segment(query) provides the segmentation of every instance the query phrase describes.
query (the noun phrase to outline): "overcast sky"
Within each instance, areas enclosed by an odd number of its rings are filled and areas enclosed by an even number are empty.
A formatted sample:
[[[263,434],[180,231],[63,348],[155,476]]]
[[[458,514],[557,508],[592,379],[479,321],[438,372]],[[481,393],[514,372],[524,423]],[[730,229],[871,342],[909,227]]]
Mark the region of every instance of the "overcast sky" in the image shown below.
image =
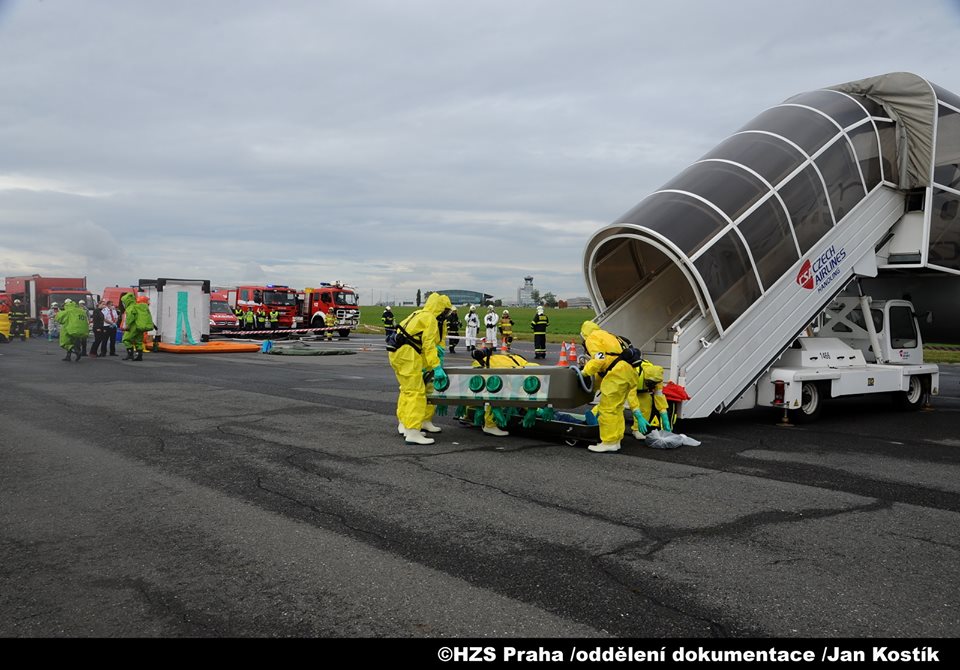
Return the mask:
[[[251,282],[284,283],[299,288],[337,279],[359,288],[363,304],[412,298],[418,289],[473,289],[512,299],[528,273],[538,289],[564,297],[585,295],[581,253],[589,238],[763,110],[797,93],[892,71],[911,71],[960,94],[960,71],[954,55],[960,39],[960,5],[956,0],[646,1],[269,0],[0,0],[0,275],[88,276],[90,289],[159,277],[209,279],[220,286]]]

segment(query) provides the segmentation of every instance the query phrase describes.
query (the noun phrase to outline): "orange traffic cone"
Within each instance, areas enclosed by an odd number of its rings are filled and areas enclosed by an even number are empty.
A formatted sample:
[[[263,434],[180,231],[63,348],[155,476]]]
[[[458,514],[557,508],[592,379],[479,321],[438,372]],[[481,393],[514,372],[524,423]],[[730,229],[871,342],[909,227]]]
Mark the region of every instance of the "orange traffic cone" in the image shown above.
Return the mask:
[[[562,342],[559,359],[557,365],[561,367],[568,367],[567,347],[566,342]]]
[[[570,365],[576,366],[578,362],[578,356],[575,343],[576,342],[572,341],[571,342],[568,349],[568,360]]]
[[[501,344],[500,351],[503,355],[504,354],[508,353],[509,349],[508,347],[506,338],[503,338]]]

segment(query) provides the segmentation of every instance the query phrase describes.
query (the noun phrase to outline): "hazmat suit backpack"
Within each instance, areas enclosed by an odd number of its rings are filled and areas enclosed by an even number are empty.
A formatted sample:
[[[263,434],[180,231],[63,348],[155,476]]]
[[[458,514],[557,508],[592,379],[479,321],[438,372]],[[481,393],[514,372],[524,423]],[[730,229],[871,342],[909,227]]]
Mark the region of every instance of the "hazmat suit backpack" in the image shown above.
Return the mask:
[[[72,308],[67,310],[67,315],[62,325],[62,329],[70,339],[81,339],[87,337],[89,333],[89,324],[86,310],[77,306],[72,306]]]

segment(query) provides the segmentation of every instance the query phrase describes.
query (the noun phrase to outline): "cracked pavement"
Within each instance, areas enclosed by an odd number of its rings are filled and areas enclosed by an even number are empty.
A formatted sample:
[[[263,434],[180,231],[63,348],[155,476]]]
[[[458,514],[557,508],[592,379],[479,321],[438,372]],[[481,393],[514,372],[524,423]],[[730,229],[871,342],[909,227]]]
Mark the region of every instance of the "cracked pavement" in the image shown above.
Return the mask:
[[[405,446],[395,430],[395,382],[382,350],[347,356],[289,357],[242,354],[199,356],[148,353],[143,363],[88,359],[66,367],[55,344],[41,340],[0,346],[4,430],[0,431],[0,636],[81,636],[722,637],[953,637],[960,627],[960,547],[954,531],[960,521],[960,450],[952,441],[960,426],[960,367],[942,366],[941,390],[933,412],[896,413],[886,398],[844,400],[826,405],[821,421],[810,427],[781,428],[775,413],[755,411],[684,423],[680,428],[704,444],[667,451],[647,449],[627,436],[621,453],[603,454],[529,437],[494,438],[445,416],[436,446]]]

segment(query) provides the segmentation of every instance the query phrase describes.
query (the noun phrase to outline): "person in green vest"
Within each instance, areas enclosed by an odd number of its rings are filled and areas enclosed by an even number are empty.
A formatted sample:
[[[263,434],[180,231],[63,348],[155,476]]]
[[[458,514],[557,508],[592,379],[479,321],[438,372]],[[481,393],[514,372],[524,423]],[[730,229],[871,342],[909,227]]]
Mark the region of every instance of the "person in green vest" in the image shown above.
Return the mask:
[[[243,314],[243,329],[250,331],[256,330],[256,316],[254,311],[252,308],[248,308]]]
[[[274,309],[269,312],[269,324],[271,329],[279,329],[279,310]]]

